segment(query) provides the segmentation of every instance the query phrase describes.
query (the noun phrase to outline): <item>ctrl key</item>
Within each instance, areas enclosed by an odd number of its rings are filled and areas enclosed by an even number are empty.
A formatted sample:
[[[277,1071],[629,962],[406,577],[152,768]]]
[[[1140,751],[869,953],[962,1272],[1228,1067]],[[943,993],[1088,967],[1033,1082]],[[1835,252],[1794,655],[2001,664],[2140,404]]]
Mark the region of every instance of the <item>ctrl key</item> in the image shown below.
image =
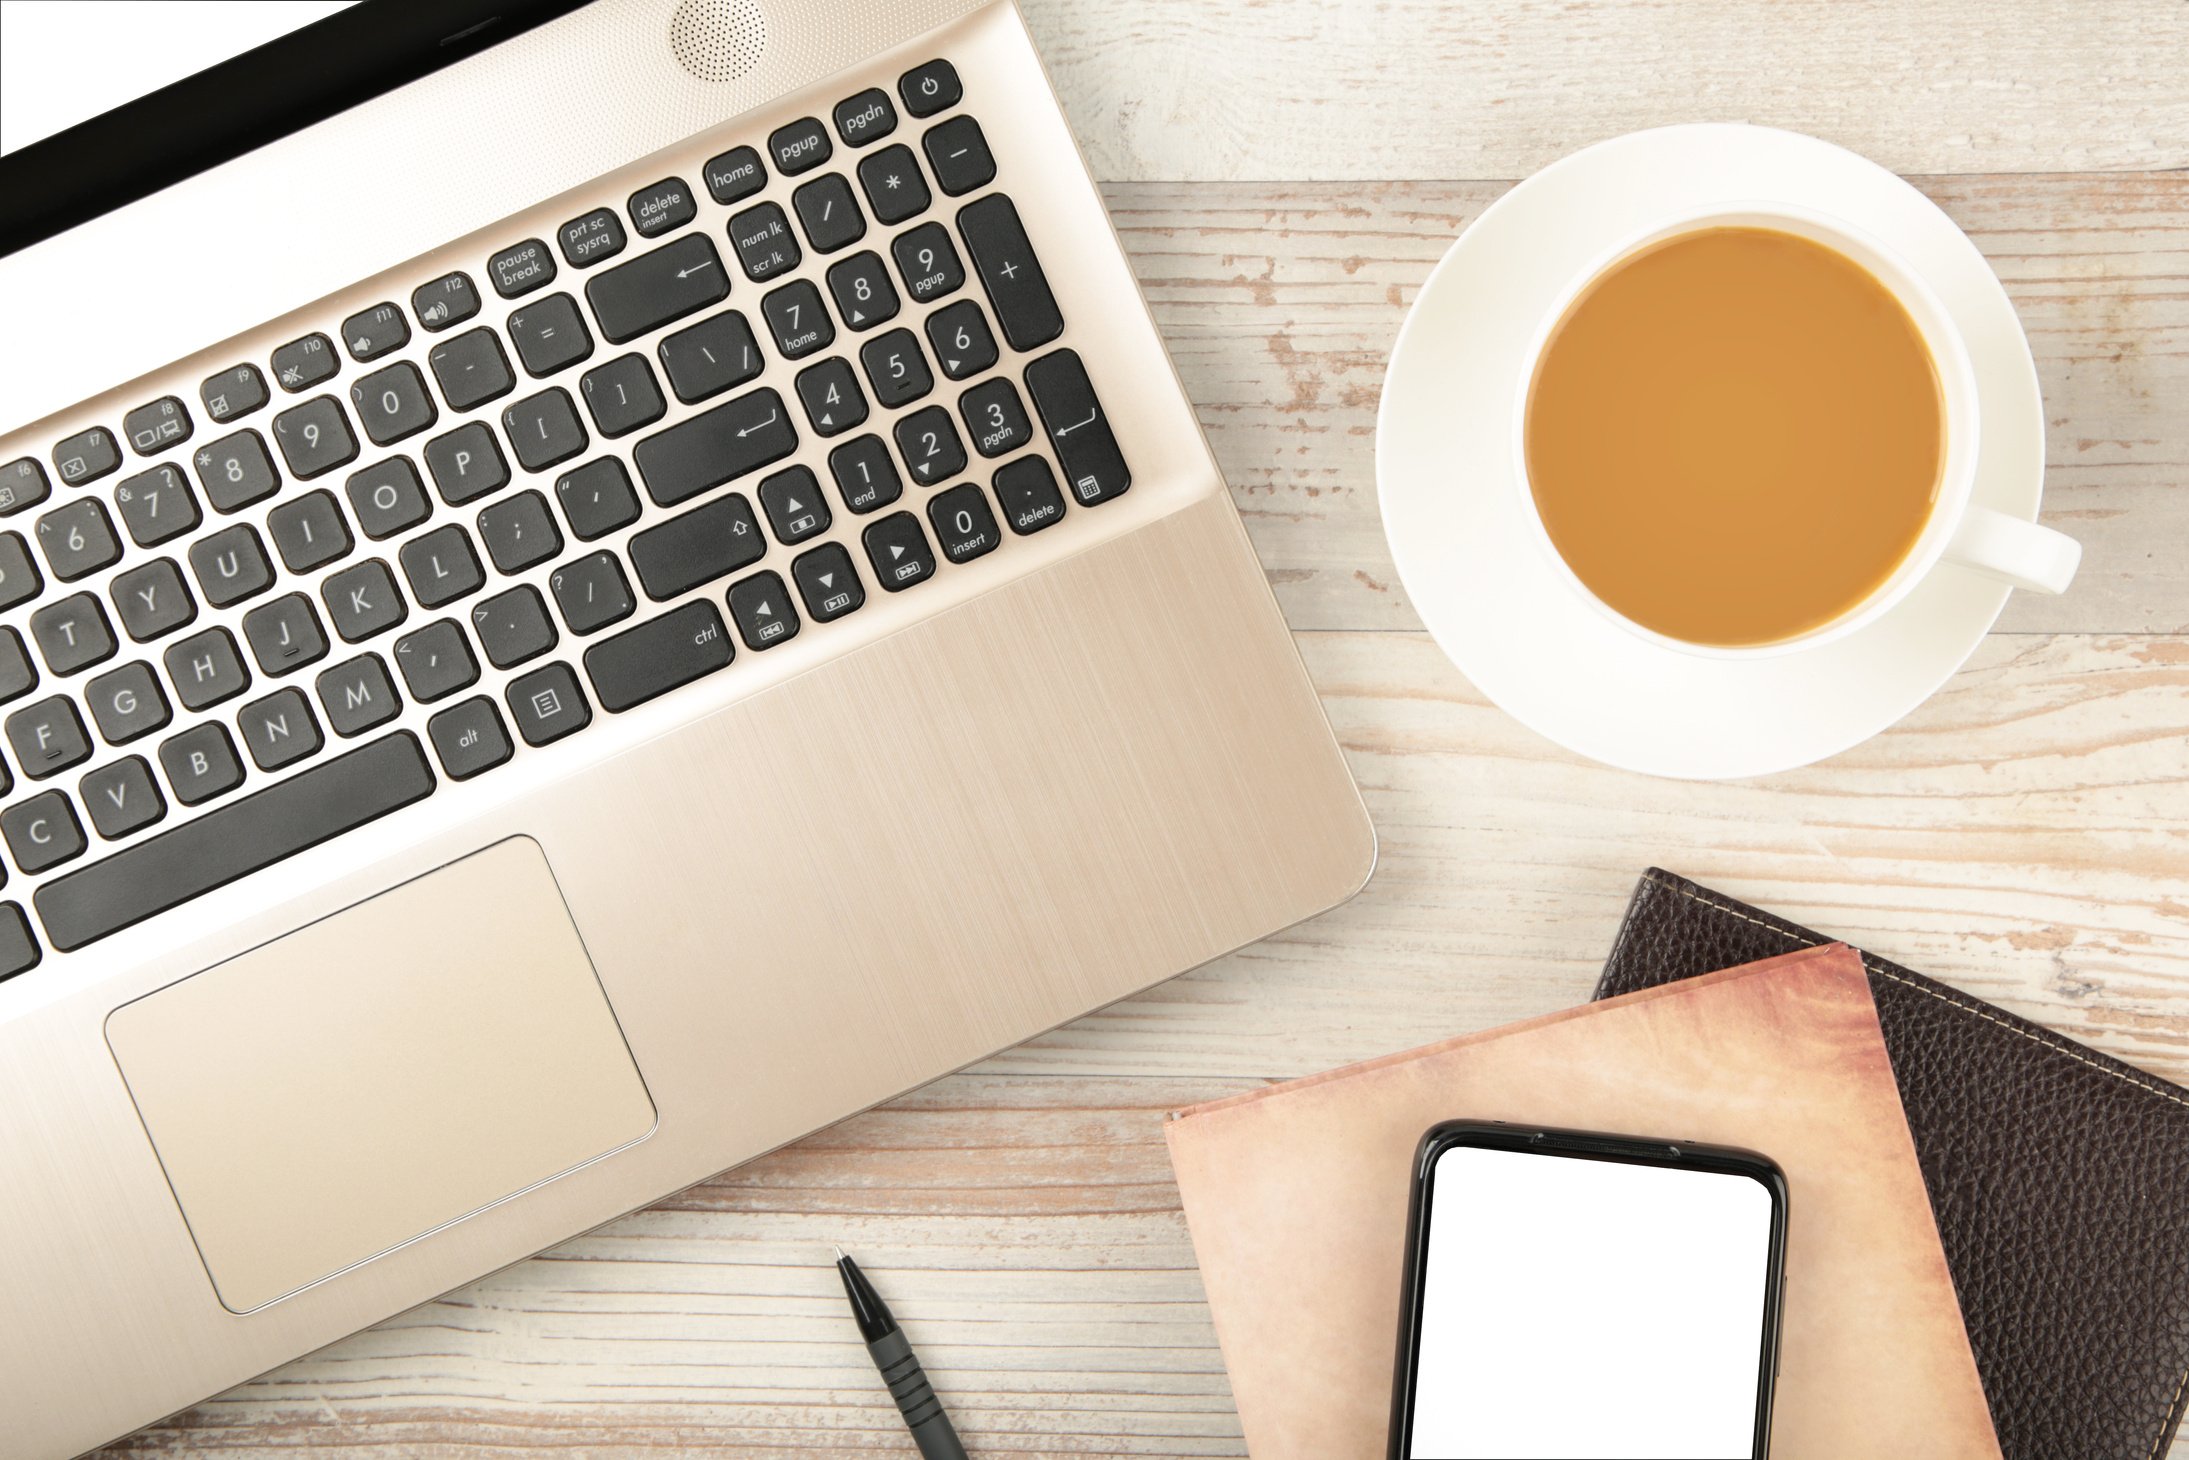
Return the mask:
[[[41,959],[41,951],[30,929],[27,918],[19,904],[12,902],[0,903],[0,982],[36,967]]]
[[[721,617],[712,604],[702,599],[689,602],[667,613],[592,645],[585,653],[584,664],[602,706],[611,713],[622,712],[728,665],[735,654]]]
[[[427,726],[438,755],[450,779],[461,781],[503,764],[512,757],[513,747],[494,702],[482,694],[434,715]]]

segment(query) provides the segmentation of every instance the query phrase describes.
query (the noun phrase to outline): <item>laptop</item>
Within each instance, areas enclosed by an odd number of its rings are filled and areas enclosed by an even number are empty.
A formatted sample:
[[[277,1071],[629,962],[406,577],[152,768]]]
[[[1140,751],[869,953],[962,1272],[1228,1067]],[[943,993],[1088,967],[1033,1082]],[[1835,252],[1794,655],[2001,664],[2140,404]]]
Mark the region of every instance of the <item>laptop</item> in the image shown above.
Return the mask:
[[[1020,18],[1008,0],[366,1],[0,158],[0,786],[0,1405],[9,1457],[70,1456],[815,1129],[1325,909],[1360,887],[1375,857],[1371,825]]]

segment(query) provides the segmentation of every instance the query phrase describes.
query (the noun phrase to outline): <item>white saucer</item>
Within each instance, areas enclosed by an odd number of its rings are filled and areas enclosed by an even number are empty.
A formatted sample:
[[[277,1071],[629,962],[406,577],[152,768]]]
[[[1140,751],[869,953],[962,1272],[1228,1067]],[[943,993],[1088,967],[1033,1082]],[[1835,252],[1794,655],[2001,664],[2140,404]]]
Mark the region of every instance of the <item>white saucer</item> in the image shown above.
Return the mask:
[[[1529,531],[1514,480],[1513,418],[1531,336],[1565,285],[1617,240],[1674,211],[1738,200],[1786,201],[1847,219],[1891,245],[1934,290],[1962,330],[1977,375],[1981,425],[1974,502],[2034,521],[2044,467],[2042,405],[2027,340],[2004,290],[1975,246],[1931,201],[1892,173],[1848,151],[1803,135],[1738,124],[1693,124],[1642,132],[1592,146],[1545,169],[1496,202],[1454,244],[1423,286],[1395,344],[1379,411],[1377,469],[1382,521],[1411,601],[1446,654],[1489,698],[1533,730],[1578,753],[1618,767],[1677,778],[1751,777],[1807,764],[1858,744],[1904,716],[1950,678],[1990,629],[2010,590],[1957,564],[1942,564],[1890,613],[1845,639],[1762,659],[1714,660],[1654,645],[1610,622],[1565,585]]]

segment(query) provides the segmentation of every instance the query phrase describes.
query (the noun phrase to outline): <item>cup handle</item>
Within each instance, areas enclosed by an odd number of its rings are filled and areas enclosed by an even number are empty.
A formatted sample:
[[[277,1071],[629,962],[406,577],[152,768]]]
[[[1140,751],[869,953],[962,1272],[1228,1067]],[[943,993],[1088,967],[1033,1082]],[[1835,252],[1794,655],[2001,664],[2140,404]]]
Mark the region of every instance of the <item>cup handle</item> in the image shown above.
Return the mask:
[[[2083,552],[2080,542],[2060,532],[1986,507],[1971,504],[1945,551],[1944,557],[2019,588],[2050,595],[2062,594],[2075,576]]]

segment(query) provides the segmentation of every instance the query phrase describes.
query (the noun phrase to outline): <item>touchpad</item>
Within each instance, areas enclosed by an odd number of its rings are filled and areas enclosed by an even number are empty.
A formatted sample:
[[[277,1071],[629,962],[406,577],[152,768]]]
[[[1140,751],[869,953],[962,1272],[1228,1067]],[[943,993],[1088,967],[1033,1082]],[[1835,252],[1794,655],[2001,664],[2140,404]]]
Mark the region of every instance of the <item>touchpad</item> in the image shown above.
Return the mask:
[[[107,1037],[219,1296],[226,1308],[245,1313],[630,1143],[652,1130],[656,1113],[539,845],[514,837],[121,1007],[107,1018]]]

